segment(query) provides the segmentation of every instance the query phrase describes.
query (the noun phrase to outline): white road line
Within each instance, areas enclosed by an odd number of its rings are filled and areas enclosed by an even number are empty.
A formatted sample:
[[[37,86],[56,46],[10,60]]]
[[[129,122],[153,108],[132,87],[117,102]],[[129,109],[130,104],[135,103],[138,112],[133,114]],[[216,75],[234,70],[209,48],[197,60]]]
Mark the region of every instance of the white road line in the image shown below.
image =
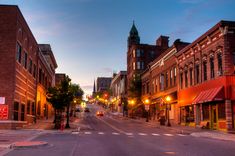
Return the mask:
[[[102,132],[98,132],[98,134],[103,135],[105,134]]]
[[[79,132],[72,132],[72,134],[79,134]]]
[[[174,136],[171,134],[163,134],[166,136]]]
[[[138,135],[144,136],[148,135],[145,133],[138,133]]]
[[[180,134],[176,134],[179,136],[185,136],[187,135]]]
[[[124,133],[129,136],[133,135],[133,133]]]
[[[90,132],[84,132],[84,134],[93,134]]]
[[[116,135],[121,135],[118,133],[114,132],[111,134]]]
[[[159,134],[153,133],[151,134],[154,136],[161,136]]]

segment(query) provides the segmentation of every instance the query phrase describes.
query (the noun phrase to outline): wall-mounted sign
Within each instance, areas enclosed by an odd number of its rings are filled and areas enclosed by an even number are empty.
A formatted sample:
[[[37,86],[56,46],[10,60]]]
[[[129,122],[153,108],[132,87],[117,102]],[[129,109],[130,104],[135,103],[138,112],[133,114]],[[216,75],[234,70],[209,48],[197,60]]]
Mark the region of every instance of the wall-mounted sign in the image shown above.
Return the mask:
[[[6,105],[0,105],[0,120],[4,120],[8,119],[8,106]]]
[[[0,97],[0,104],[5,104],[5,97]]]

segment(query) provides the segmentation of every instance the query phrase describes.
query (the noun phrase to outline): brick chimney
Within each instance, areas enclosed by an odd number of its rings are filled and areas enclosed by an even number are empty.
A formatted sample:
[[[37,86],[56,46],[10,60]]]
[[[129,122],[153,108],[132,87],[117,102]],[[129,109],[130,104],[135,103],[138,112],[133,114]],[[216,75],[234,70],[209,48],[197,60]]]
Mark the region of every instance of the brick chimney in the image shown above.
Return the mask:
[[[160,36],[156,41],[156,45],[161,47],[162,49],[166,49],[170,47],[168,45],[169,41],[169,37],[167,36]]]

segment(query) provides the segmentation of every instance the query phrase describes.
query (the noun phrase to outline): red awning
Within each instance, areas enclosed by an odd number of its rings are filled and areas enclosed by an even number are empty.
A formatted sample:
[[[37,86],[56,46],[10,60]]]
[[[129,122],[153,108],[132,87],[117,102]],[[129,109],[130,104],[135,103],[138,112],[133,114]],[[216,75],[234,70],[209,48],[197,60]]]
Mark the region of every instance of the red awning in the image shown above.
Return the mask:
[[[193,101],[192,104],[203,103],[213,101],[219,101],[224,99],[224,93],[223,86],[220,87],[211,89],[200,92]]]

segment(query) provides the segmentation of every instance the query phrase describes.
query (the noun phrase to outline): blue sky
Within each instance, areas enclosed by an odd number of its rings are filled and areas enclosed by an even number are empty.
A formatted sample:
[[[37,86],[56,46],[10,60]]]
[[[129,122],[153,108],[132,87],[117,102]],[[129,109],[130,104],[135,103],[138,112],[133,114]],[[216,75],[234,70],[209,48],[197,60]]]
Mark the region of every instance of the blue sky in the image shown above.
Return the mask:
[[[62,73],[67,73],[74,83],[79,83],[86,93],[91,93],[94,79],[99,76],[112,76],[112,72],[117,72],[121,70],[126,70],[126,63],[127,41],[128,34],[134,20],[139,33],[140,37],[142,43],[155,44],[155,40],[161,35],[166,35],[170,36],[170,43],[179,38],[184,41],[192,42],[214,25],[221,20],[235,20],[235,13],[234,8],[235,4],[235,0],[0,0],[0,4],[11,4],[18,5],[38,42],[39,43],[47,43],[51,44],[55,56],[58,64],[57,72]]]

